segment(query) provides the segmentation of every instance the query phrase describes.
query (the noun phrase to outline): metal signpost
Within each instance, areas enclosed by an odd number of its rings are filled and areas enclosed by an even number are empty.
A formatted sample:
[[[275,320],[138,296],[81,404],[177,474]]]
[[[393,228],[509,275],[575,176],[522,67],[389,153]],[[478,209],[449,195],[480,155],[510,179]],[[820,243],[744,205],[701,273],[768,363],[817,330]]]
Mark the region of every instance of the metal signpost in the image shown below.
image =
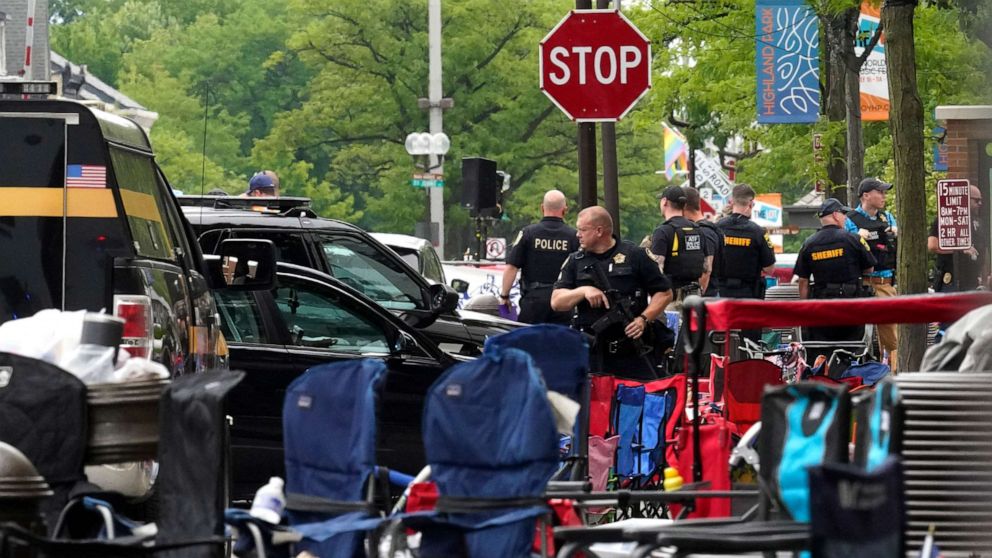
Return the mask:
[[[939,180],[937,184],[938,230],[938,246],[940,250],[963,251],[972,248],[972,229],[969,194],[970,190],[970,184],[968,180]]]

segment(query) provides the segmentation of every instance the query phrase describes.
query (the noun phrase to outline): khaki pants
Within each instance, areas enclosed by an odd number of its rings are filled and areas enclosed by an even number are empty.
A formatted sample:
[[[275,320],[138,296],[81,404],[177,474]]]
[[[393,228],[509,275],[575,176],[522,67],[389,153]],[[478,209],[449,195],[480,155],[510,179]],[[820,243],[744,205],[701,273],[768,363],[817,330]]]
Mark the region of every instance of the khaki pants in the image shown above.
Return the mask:
[[[895,357],[897,346],[897,324],[876,324],[876,328],[881,348],[889,352],[891,359],[891,366],[894,371],[895,367]],[[869,282],[874,289],[876,297],[893,297],[898,295],[895,287],[891,284],[883,283]]]

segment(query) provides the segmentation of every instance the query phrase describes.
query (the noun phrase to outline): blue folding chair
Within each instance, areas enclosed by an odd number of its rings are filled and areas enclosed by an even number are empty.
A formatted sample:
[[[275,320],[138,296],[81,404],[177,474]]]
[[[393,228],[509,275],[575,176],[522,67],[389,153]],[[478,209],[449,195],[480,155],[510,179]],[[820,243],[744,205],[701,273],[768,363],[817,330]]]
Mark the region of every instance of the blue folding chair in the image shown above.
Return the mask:
[[[429,390],[423,424],[425,451],[440,495],[435,512],[409,515],[405,520],[406,524],[422,532],[420,556],[426,558],[438,556],[505,557],[528,556],[534,538],[536,519],[549,513],[542,498],[548,482],[558,467],[558,438],[544,383],[530,357],[519,349],[504,349],[495,354],[488,351],[479,359],[451,367]]]
[[[286,473],[287,511],[289,524],[304,537],[296,546],[296,553],[305,550],[323,558],[349,558],[361,554],[365,533],[378,527],[382,521],[373,503],[376,441],[376,391],[386,372],[386,365],[380,360],[365,359],[321,365],[311,368],[290,385],[284,401],[283,419]]]
[[[540,324],[522,328],[488,339],[485,344],[484,354],[495,355],[508,348],[518,349],[528,354],[540,372],[548,389],[566,396],[580,404],[580,411],[572,437],[569,454],[566,465],[555,480],[586,481],[588,466],[589,344],[586,336],[578,331],[560,325],[550,324]]]

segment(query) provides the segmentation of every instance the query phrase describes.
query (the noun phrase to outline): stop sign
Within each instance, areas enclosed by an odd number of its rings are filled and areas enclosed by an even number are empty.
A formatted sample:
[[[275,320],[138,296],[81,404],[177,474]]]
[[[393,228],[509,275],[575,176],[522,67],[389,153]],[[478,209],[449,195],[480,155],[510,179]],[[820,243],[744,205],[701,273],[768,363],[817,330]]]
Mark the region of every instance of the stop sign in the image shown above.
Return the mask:
[[[573,10],[554,27],[540,44],[540,82],[542,91],[571,119],[577,121],[616,121],[623,117],[651,87],[651,66],[650,41],[618,10]]]

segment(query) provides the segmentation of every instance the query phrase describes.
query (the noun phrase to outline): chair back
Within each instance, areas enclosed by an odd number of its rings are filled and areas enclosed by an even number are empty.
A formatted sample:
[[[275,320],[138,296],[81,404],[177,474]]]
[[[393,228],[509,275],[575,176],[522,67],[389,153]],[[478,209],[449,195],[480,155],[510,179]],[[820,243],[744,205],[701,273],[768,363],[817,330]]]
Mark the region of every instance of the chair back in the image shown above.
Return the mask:
[[[784,384],[781,368],[771,362],[760,359],[749,359],[724,363],[724,385],[722,393],[725,404],[725,414],[728,420],[737,426],[739,434],[743,434],[752,425],[760,419],[761,413],[762,394],[767,386],[776,386]]]
[[[386,366],[381,360],[364,359],[320,365],[309,369],[289,386],[284,400],[283,419],[287,493],[315,496],[331,500],[348,502],[361,501],[366,482],[374,470],[376,450],[376,391],[379,381],[385,376]]]
[[[792,385],[768,387],[762,399],[761,434],[757,443],[760,463],[759,479],[763,492],[792,519],[803,522],[810,521],[810,492],[808,468],[827,463],[847,463],[850,434],[850,397],[845,387],[816,382],[806,382]]]

